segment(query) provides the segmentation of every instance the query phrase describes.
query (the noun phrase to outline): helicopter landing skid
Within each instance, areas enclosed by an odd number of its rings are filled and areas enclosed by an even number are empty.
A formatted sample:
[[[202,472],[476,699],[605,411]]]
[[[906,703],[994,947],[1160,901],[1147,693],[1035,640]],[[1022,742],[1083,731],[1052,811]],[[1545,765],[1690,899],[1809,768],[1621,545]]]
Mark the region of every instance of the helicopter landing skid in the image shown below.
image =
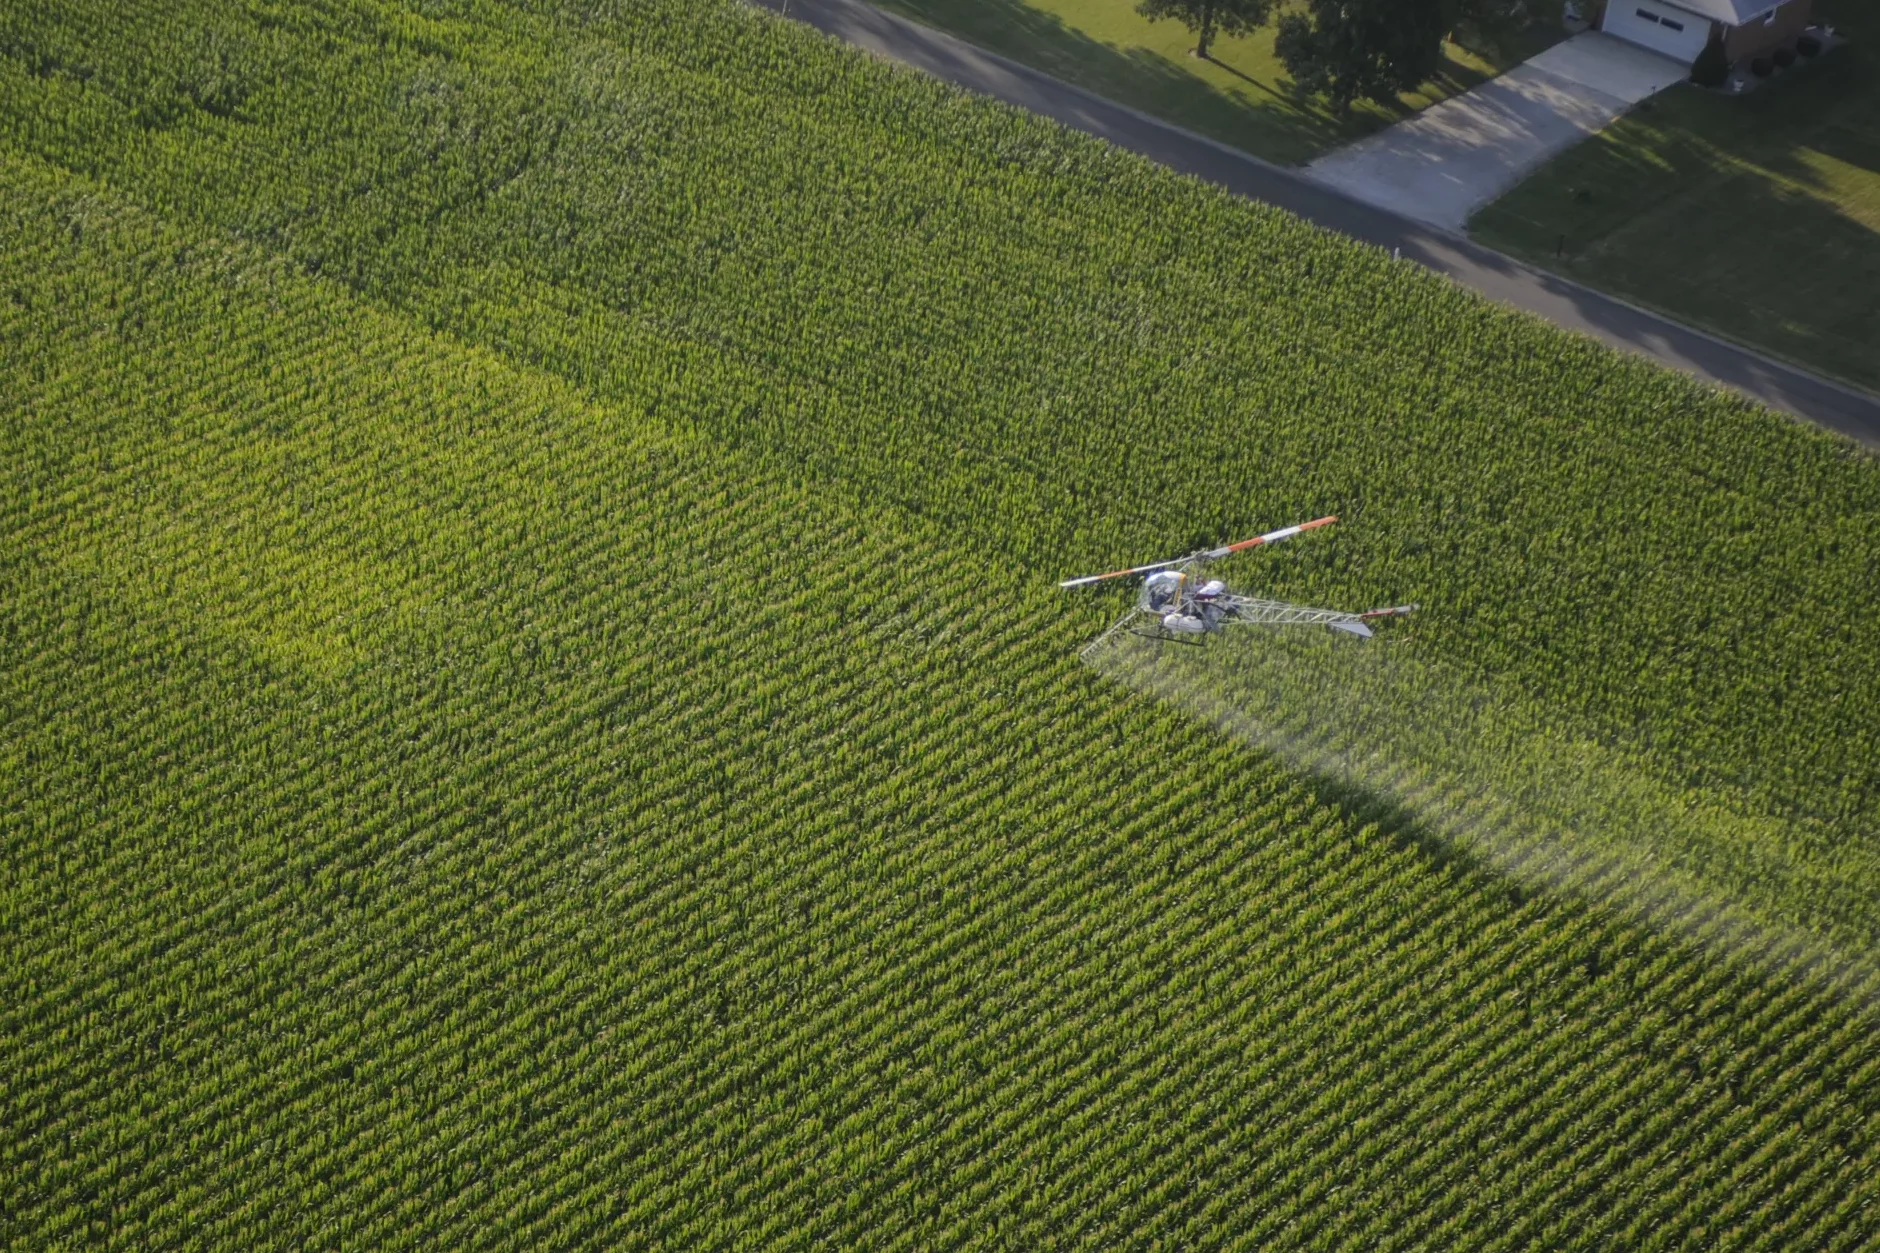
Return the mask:
[[[1169,633],[1161,633],[1131,629],[1127,633],[1144,638],[1178,644],[1184,646],[1205,647],[1205,641],[1199,638],[1185,638],[1181,636]]]

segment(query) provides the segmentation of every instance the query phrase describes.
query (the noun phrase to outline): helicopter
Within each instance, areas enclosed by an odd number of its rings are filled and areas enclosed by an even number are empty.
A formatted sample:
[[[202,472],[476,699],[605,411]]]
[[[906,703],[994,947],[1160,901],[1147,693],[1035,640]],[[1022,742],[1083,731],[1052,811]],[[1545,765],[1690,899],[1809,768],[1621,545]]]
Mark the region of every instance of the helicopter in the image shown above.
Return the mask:
[[[1372,638],[1371,622],[1411,614],[1418,606],[1409,604],[1356,612],[1321,609],[1236,594],[1220,579],[1199,580],[1194,576],[1199,565],[1336,523],[1337,516],[1327,516],[1212,549],[1201,550],[1187,556],[1116,571],[1064,580],[1060,588],[1077,588],[1119,578],[1144,576],[1135,606],[1086,649],[1090,652],[1121,631],[1163,641],[1201,645],[1207,635],[1216,634],[1233,625],[1320,626],[1361,638]]]

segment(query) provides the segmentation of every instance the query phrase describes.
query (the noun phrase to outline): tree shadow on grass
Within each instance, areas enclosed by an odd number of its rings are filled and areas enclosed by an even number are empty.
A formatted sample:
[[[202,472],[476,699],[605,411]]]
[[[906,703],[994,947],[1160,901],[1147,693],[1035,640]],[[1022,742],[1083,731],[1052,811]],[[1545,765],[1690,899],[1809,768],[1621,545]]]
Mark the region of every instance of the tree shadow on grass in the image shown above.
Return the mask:
[[[1223,71],[1235,84],[1211,83],[1166,53],[1145,46],[1111,44],[1072,27],[1056,14],[1021,0],[868,0],[879,9],[932,28],[1123,105],[1282,165],[1304,162],[1399,122],[1433,101],[1468,91],[1494,75],[1448,58],[1437,75],[1417,91],[1383,104],[1363,100],[1343,115],[1332,110],[1323,99],[1296,90],[1290,80],[1264,81],[1212,55],[1207,65]],[[1464,47],[1494,66],[1512,64],[1503,43],[1526,38],[1518,33],[1485,36]],[[767,7],[788,13],[788,0],[753,0]],[[1525,40],[1537,50],[1551,40],[1537,36]]]
[[[1521,190],[1494,214],[1478,218],[1484,240],[1511,249],[1578,281],[1590,283],[1724,336],[1864,388],[1880,390],[1880,309],[1870,296],[1880,285],[1880,231],[1843,211],[1833,199],[1803,189],[1813,180],[1781,177],[1713,157],[1698,165],[1700,150],[1680,151],[1672,173],[1652,164],[1651,154],[1618,147],[1590,154],[1577,170]],[[1554,239],[1565,240],[1565,256],[1551,255]]]
[[[1210,87],[1153,49],[1138,46],[1117,50],[1135,65],[1146,81],[1167,85],[1173,92],[1180,93],[1197,84],[1211,97],[1262,119],[1277,117],[1320,144],[1333,144],[1351,139],[1352,124],[1328,115],[1321,104],[1309,95],[1298,91],[1289,80],[1281,87],[1255,78],[1239,69],[1211,56],[1205,59],[1209,65],[1235,78],[1265,98],[1260,104],[1248,104],[1245,97]]]
[[[1801,158],[1809,150],[1869,173],[1880,173],[1880,64],[1859,45],[1846,45],[1825,53],[1818,62],[1799,65],[1740,103],[1748,106],[1764,136],[1759,156],[1771,169],[1806,185],[1823,187],[1819,171]]]
[[[1210,56],[1203,59],[1218,69],[1283,102],[1296,107],[1298,102],[1292,97],[1226,63]],[[1131,49],[1132,54],[1148,50]]]
[[[1060,17],[1016,0],[876,0],[881,8],[938,29],[1097,94],[1280,163],[1304,160],[1327,148],[1356,138],[1377,126],[1360,115],[1348,120],[1333,119],[1318,103],[1262,82],[1210,56],[1208,63],[1259,90],[1258,97],[1220,90],[1159,52],[1141,46],[1118,48],[1066,25]]]

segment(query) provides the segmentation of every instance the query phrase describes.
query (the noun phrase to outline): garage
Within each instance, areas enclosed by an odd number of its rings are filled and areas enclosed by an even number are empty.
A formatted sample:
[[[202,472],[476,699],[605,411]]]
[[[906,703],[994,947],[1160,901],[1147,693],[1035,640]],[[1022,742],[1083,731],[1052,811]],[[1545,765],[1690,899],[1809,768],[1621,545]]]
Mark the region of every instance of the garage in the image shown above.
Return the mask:
[[[1646,0],[1608,0],[1601,28],[1611,34],[1669,56],[1686,65],[1693,63],[1710,39],[1710,19],[1667,4],[1651,3]]]

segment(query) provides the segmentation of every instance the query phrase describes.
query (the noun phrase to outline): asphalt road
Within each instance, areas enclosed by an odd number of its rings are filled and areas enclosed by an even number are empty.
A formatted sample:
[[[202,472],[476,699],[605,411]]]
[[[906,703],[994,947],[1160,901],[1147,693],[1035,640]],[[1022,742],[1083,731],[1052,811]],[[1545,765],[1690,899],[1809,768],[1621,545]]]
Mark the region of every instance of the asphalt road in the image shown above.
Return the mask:
[[[1243,196],[1277,206],[1331,230],[1395,251],[1493,299],[1711,382],[1722,384],[1776,408],[1880,449],[1880,399],[1837,384],[1533,267],[1455,235],[1347,197],[1295,173],[1058,80],[930,28],[875,9],[860,0],[752,0],[864,50],[898,61],[970,90],[1054,119]]]

